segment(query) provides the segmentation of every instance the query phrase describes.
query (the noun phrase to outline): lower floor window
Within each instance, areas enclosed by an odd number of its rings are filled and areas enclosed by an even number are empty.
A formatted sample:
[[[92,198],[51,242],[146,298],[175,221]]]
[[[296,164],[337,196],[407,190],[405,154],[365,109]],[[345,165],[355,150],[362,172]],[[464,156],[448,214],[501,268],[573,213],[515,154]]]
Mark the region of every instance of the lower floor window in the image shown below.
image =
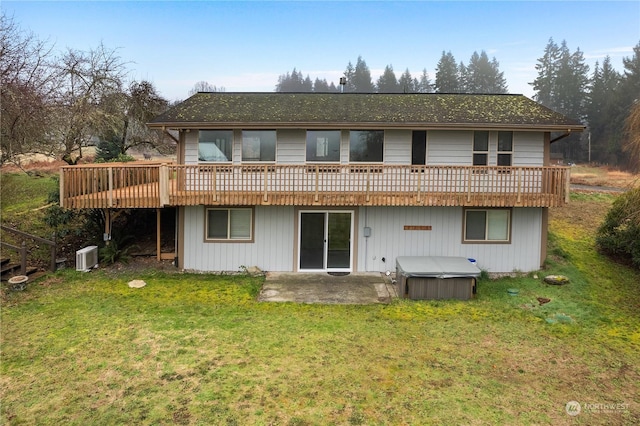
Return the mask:
[[[510,224],[511,210],[507,209],[487,209],[483,210],[477,209],[467,209],[464,213],[464,242],[510,242]]]
[[[206,210],[206,240],[212,240],[247,241],[252,240],[252,209],[248,208],[210,208]]]

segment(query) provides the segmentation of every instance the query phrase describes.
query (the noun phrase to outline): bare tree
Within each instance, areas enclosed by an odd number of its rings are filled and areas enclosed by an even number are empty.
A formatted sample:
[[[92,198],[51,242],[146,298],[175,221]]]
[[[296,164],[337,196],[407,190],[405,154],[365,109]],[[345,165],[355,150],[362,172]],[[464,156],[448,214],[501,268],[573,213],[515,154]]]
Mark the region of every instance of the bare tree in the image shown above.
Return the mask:
[[[636,100],[631,109],[630,113],[625,122],[625,136],[622,149],[628,156],[628,162],[630,169],[637,173],[640,171],[640,100]]]
[[[47,124],[50,112],[50,103],[57,85],[56,73],[51,69],[52,46],[45,42],[37,39],[33,34],[22,31],[12,20],[3,13],[0,17],[0,103],[1,107],[0,162],[15,161],[18,155],[29,152],[47,152],[48,142]]]
[[[227,90],[222,86],[218,87],[213,85],[206,81],[198,81],[194,86],[189,92],[189,97],[199,92],[224,92]]]
[[[127,101],[122,94],[122,88],[125,75],[125,65],[115,50],[108,49],[102,44],[95,49],[86,52],[70,49],[59,59],[59,72],[62,83],[56,103],[55,134],[63,160],[69,164],[75,164],[82,156],[82,147],[86,145],[92,137],[118,128],[121,122],[120,112]]]

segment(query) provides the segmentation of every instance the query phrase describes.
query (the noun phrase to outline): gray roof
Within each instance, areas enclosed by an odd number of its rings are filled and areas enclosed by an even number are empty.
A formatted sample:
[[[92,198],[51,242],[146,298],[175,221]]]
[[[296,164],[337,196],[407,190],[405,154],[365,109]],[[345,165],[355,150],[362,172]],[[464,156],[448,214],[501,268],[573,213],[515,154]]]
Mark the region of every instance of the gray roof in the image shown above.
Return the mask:
[[[580,131],[585,128],[581,123],[552,110],[522,95],[470,94],[372,94],[350,93],[239,93],[216,92],[212,93],[197,93],[153,120],[148,126],[158,128],[187,128],[258,127],[267,128],[295,127],[300,128],[323,127],[341,127],[470,128],[514,128],[556,131]]]

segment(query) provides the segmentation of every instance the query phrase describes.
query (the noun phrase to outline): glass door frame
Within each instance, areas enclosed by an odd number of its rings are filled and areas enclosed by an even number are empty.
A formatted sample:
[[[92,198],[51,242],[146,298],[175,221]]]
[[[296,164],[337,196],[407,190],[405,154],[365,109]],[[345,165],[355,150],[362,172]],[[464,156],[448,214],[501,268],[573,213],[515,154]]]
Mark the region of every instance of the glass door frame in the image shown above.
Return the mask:
[[[297,247],[297,270],[300,272],[353,272],[353,267],[355,236],[355,215],[356,211],[351,209],[312,209],[302,209],[297,211],[297,239],[296,243]],[[305,213],[320,213],[324,214],[324,238],[323,265],[323,269],[304,269],[300,267],[301,263],[302,249],[302,215]],[[350,214],[349,239],[349,268],[327,268],[329,247],[328,242],[329,226],[328,228],[329,213],[346,213]]]

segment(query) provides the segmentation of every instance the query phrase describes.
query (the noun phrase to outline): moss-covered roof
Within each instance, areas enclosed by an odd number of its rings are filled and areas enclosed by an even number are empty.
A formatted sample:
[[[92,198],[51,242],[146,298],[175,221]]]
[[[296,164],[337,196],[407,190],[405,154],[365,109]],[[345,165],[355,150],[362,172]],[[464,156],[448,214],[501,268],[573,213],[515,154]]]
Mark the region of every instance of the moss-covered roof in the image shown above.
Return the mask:
[[[154,119],[149,125],[153,127],[183,128],[232,126],[236,125],[249,126],[294,127],[326,126],[429,127],[455,128],[464,127],[487,128],[520,128],[580,131],[585,127],[579,122],[547,108],[522,95],[452,94],[369,94],[347,93],[237,93],[215,92],[211,93],[198,93]]]

